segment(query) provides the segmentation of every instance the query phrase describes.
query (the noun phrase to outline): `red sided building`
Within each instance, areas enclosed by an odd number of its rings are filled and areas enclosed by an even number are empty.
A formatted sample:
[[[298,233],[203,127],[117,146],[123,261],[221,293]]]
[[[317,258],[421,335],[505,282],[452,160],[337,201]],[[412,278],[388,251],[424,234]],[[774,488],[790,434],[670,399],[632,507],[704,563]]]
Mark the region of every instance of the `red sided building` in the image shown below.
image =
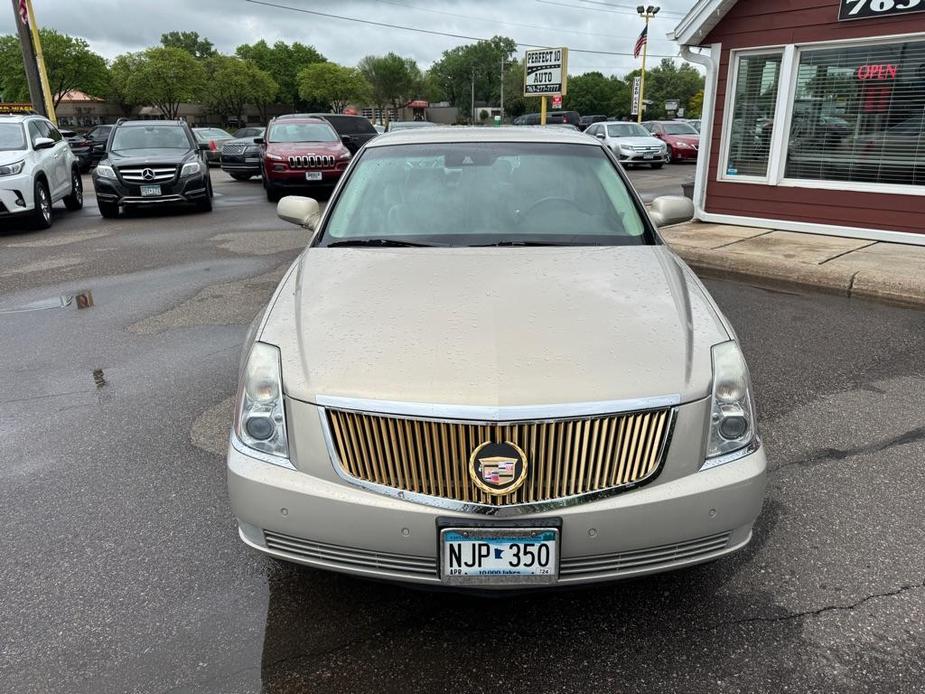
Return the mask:
[[[681,44],[684,57],[704,65],[707,71],[702,126],[703,136],[694,194],[698,218],[704,221],[925,245],[925,0],[700,0],[670,36]]]

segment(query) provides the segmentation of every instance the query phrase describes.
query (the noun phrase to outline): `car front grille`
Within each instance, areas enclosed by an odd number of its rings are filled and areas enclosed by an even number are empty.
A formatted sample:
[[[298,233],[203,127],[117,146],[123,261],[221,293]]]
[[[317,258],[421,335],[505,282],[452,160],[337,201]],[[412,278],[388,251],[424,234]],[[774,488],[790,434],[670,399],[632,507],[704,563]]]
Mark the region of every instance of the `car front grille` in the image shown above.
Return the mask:
[[[639,412],[552,421],[504,423],[475,423],[463,421],[435,421],[329,409],[325,413],[336,463],[349,477],[402,491],[492,507],[543,502],[590,493],[634,486],[658,474],[674,416],[671,408]],[[496,496],[481,490],[470,476],[470,455],[480,444],[487,442],[511,442],[525,451],[528,471],[524,484],[513,492]]]
[[[404,575],[435,576],[437,571],[436,559],[432,558],[379,552],[313,541],[271,531],[264,531],[264,538],[268,548],[310,561],[325,563],[333,568],[356,569],[368,569],[380,572],[386,571]]]
[[[159,183],[172,180],[175,176],[177,171],[177,165],[151,165],[140,167],[129,167],[119,168],[119,173],[123,180],[130,183],[142,184],[155,183]]]
[[[242,144],[238,143],[236,144],[227,144],[223,145],[222,150],[222,154],[227,155],[238,155],[243,154],[248,146],[247,144]]]
[[[335,160],[334,156],[310,154],[306,155],[292,156],[288,159],[290,168],[330,168],[334,166]]]

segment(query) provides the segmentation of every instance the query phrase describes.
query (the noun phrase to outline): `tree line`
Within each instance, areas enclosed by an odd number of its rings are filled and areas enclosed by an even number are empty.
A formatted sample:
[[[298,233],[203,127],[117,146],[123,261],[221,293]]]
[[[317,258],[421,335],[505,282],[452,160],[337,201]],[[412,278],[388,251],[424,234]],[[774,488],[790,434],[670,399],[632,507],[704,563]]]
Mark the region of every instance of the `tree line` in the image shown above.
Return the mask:
[[[413,60],[393,53],[366,56],[353,67],[330,62],[311,45],[279,41],[271,45],[264,40],[238,46],[233,55],[220,54],[209,40],[195,32],[170,32],[162,35],[160,46],[118,56],[109,62],[91,50],[86,40],[42,28],[41,40],[56,107],[67,91],[77,90],[113,101],[128,116],[136,106],[154,106],[167,118],[176,118],[182,103],[203,103],[211,113],[241,122],[248,106],[256,107],[265,123],[270,105],[283,104],[294,110],[331,110],[339,113],[349,104],[371,105],[384,114],[414,99],[448,102],[468,114],[471,103],[498,105],[503,91],[505,115],[513,117],[538,108],[538,101],[522,97],[523,65],[517,58],[517,45],[512,39],[500,36],[449,49],[425,72]],[[621,77],[594,72],[571,76],[563,108],[586,114],[624,116],[630,112],[631,83],[638,71]],[[692,66],[667,59],[646,74],[647,117],[663,117],[665,99],[678,100],[690,115],[698,115],[704,80]],[[3,101],[25,101],[29,99],[18,36],[0,36],[0,95]]]

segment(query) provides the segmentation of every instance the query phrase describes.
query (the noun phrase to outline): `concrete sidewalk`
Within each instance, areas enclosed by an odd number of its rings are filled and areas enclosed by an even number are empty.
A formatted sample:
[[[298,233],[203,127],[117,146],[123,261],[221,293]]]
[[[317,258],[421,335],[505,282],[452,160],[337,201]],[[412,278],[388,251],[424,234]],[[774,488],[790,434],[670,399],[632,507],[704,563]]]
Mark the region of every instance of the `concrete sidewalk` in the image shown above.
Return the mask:
[[[925,247],[755,228],[691,222],[661,229],[662,236],[691,267],[707,275],[743,279],[756,279],[816,288],[852,297],[864,297],[917,306],[925,306]]]

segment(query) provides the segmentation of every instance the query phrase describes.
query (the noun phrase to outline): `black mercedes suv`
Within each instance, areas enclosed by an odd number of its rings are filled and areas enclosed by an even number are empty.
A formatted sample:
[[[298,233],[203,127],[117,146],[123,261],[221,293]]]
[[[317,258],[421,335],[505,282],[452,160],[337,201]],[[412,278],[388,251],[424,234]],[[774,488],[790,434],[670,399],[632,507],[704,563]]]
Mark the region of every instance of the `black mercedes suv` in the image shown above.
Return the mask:
[[[111,129],[106,148],[106,154],[93,173],[93,180],[100,212],[103,217],[112,218],[118,215],[120,207],[155,205],[173,203],[193,203],[199,210],[208,211],[212,209],[213,190],[203,151],[209,147],[207,143],[200,145],[185,122],[148,120],[139,121],[121,120]]]

